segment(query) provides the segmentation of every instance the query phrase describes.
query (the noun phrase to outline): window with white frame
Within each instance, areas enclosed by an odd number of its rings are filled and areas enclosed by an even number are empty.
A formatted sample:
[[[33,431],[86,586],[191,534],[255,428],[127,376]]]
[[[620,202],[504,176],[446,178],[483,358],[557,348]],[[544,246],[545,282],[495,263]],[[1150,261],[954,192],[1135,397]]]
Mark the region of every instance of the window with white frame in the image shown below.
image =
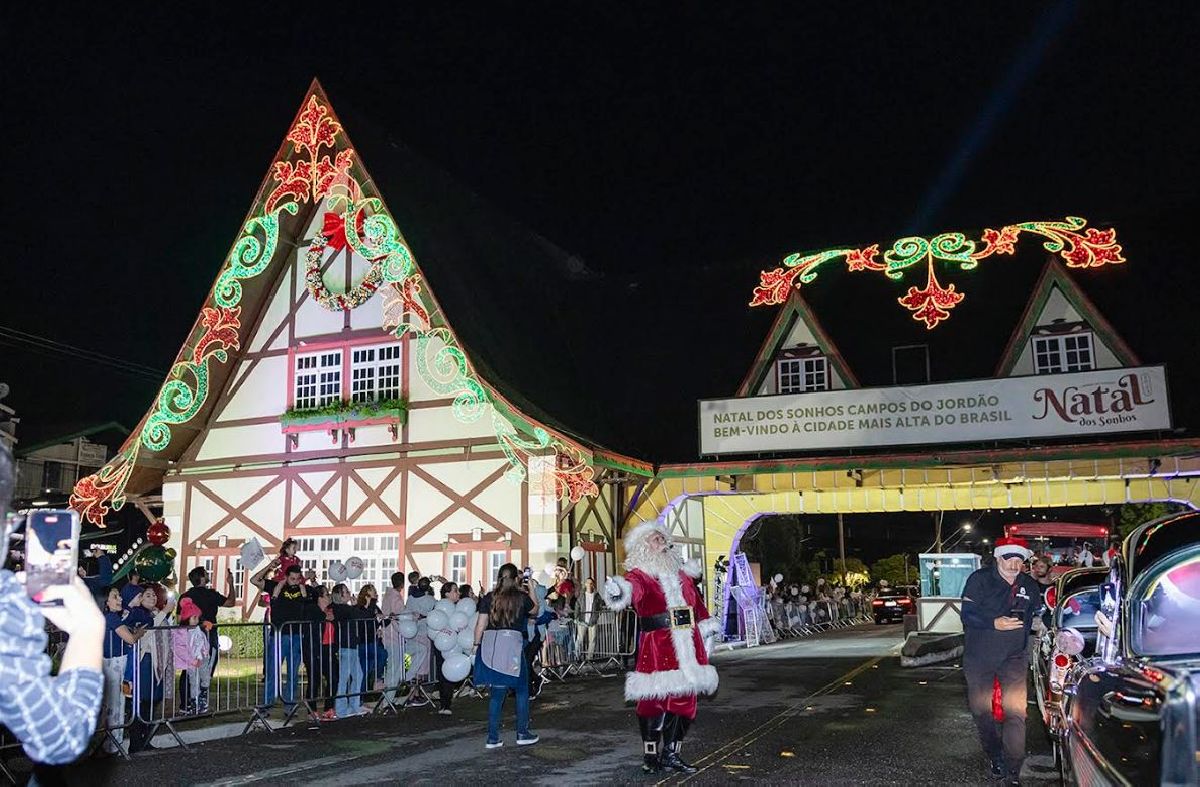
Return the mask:
[[[381,401],[400,398],[401,389],[401,344],[358,348],[353,349],[351,355],[352,401],[359,402]]]
[[[375,551],[375,537],[371,536],[359,536],[353,538],[353,548],[355,552],[371,551]]]
[[[245,573],[241,558],[235,556],[233,570],[233,592],[235,597],[240,600],[243,596],[243,592]]]
[[[340,400],[342,391],[342,351],[338,349],[314,354],[296,356],[295,361],[294,392],[293,405],[296,410],[314,409]]]
[[[316,539],[312,537],[296,538],[296,552],[310,552],[316,550]]]
[[[507,561],[507,556],[505,552],[490,552],[488,558],[488,575],[489,587],[493,587],[497,581],[499,570],[502,565]]]
[[[1068,372],[1088,371],[1094,368],[1094,357],[1091,332],[1076,334],[1055,336],[1033,337],[1033,348],[1036,374],[1046,374]]]
[[[209,578],[210,584],[213,584],[214,558],[210,557],[206,557],[202,559],[202,565],[206,573]]]
[[[397,552],[399,549],[399,536],[381,536],[379,540],[379,550],[385,552]]]
[[[468,557],[466,553],[454,553],[450,555],[450,561],[449,565],[450,571],[450,575],[449,580],[456,583],[463,583],[467,581],[467,561]]]
[[[336,552],[340,550],[340,538],[334,537],[328,538],[320,538],[320,550],[323,552]]]
[[[805,358],[782,359],[777,362],[779,393],[798,393],[829,390],[828,364],[825,355]]]

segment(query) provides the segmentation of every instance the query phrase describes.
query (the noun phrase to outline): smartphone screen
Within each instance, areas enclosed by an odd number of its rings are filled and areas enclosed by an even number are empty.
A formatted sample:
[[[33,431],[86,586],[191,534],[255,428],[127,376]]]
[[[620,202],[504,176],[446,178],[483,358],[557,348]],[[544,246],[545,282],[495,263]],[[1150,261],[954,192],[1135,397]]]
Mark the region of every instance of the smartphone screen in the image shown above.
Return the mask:
[[[34,510],[28,515],[26,529],[26,591],[34,601],[40,601],[45,590],[51,586],[71,584],[76,573],[80,532],[80,518],[75,510]]]
[[[531,567],[525,567],[523,574],[523,578],[527,580],[531,578],[533,573]]]

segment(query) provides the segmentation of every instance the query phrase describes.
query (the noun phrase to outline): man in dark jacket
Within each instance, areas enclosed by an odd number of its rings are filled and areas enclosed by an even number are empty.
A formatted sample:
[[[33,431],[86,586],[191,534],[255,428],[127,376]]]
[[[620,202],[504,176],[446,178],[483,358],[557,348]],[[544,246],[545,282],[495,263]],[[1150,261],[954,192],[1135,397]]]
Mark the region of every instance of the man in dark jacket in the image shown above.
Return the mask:
[[[1023,538],[1002,538],[997,540],[994,552],[996,564],[976,570],[968,579],[963,591],[962,616],[965,634],[963,668],[967,684],[969,707],[977,727],[982,747],[991,762],[992,776],[1006,778],[1008,784],[1017,784],[1025,753],[1025,739],[1028,659],[1026,647],[1034,613],[1041,602],[1041,592],[1037,582],[1022,571],[1022,565],[1033,555]],[[1000,684],[1004,721],[999,729],[992,710],[993,687],[997,680]]]

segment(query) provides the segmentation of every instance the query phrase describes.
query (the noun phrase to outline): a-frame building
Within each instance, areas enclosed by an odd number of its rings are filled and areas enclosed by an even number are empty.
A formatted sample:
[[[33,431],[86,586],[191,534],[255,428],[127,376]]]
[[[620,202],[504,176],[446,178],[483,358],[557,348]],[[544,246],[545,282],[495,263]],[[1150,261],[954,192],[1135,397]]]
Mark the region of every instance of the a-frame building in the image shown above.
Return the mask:
[[[458,238],[421,228],[409,235],[410,217],[390,211],[386,186],[375,182],[318,82],[313,81],[165,384],[140,424],[111,463],[78,484],[71,503],[98,525],[110,509],[161,486],[163,511],[182,573],[197,565],[233,570],[246,616],[255,607],[238,555],[245,541],[255,536],[269,552],[286,538],[299,538],[301,559],[321,575],[330,560],[361,556],[366,568],[356,583],[386,587],[391,572],[411,570],[486,586],[504,561],[541,568],[582,540],[592,553],[583,571],[600,575],[613,569],[613,520],[620,501],[599,496],[606,475],[649,469],[643,463],[605,452],[549,421],[477,369],[423,274]]]

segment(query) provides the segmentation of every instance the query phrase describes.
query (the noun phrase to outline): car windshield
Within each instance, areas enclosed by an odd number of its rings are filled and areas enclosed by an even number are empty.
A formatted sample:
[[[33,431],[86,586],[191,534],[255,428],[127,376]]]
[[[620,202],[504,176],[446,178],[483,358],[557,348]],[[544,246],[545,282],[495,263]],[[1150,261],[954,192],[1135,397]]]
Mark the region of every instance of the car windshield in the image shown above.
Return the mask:
[[[1071,595],[1061,606],[1060,619],[1060,628],[1069,627],[1086,630],[1096,629],[1095,613],[1100,610],[1100,590],[1096,588]]]
[[[1188,654],[1200,654],[1200,545],[1192,545],[1181,555],[1169,557],[1159,565],[1150,569],[1145,579],[1136,583],[1131,610],[1131,647],[1137,654],[1148,656],[1170,656]]]

